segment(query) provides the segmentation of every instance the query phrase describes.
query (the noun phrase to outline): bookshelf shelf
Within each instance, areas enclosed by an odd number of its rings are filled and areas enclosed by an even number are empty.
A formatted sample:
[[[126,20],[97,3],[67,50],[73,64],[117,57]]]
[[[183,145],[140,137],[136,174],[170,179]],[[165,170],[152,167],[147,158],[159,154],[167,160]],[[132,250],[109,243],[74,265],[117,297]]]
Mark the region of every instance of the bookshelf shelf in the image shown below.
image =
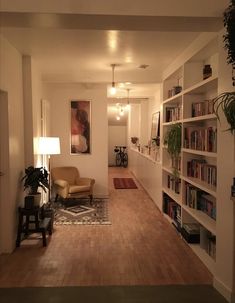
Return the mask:
[[[187,153],[198,155],[200,155],[206,157],[211,157],[215,158],[217,157],[217,153],[212,152],[208,152],[191,149],[183,148],[182,147],[181,151]]]
[[[194,252],[201,260],[207,267],[212,274],[215,274],[215,266],[216,264],[214,259],[210,256],[207,253],[203,248],[201,248],[199,244],[189,244],[189,245]]]
[[[215,217],[217,201],[217,188],[213,185],[218,184],[217,179],[217,120],[216,116],[213,112],[213,106],[212,99],[218,95],[218,47],[216,39],[208,41],[208,44],[187,60],[184,64],[163,80],[163,134],[166,134],[170,126],[178,122],[182,124],[181,152],[179,164],[180,168],[179,182],[172,180],[173,172],[171,166],[174,160],[170,158],[166,147],[162,147],[162,163],[163,205],[167,204],[168,194],[170,203],[174,206],[174,202],[181,206],[181,227],[186,226],[191,223],[195,224],[200,227],[200,245],[190,245],[194,251],[205,264],[211,272],[214,272],[215,265],[215,261],[207,252],[203,243],[205,234],[216,236],[216,220],[209,216]],[[208,78],[203,80],[203,68],[206,64],[210,64],[212,68],[212,75]],[[173,92],[176,85],[181,87],[182,91],[176,95],[169,97],[173,87]],[[174,184],[177,183],[176,190],[179,194],[174,193]]]
[[[208,91],[209,90],[216,88],[218,84],[218,76],[216,75],[214,76],[212,76],[205,80],[201,81],[200,82],[196,84],[191,87],[190,87],[183,92],[183,94],[202,94]]]
[[[163,126],[168,126],[178,123],[182,123],[183,120],[179,119],[181,120],[177,120],[169,122],[165,122],[164,121]]]
[[[179,205],[181,206],[182,205],[181,196],[180,194],[177,194],[173,191],[165,187],[163,187],[163,192],[164,192],[170,197]]]
[[[216,119],[216,118],[215,114],[210,114],[206,115],[194,117],[182,119],[181,122],[185,123],[190,122],[198,122],[206,120]]]
[[[188,206],[183,204],[182,206],[184,210],[190,214],[193,217],[202,225],[208,230],[215,235],[216,235],[216,221],[208,216],[208,215],[203,212],[199,210],[197,210],[193,208],[188,207]]]
[[[216,197],[216,187],[212,186],[211,186],[200,180],[199,179],[190,177],[182,176],[182,178],[183,180],[204,191],[215,197]]]
[[[164,101],[163,100],[163,104],[171,104],[171,103],[175,104],[179,102],[181,102],[182,97],[183,93],[182,91],[181,93],[179,93],[169,98]]]
[[[171,167],[163,166],[162,169],[167,172],[171,174],[173,174],[173,168]],[[179,174],[179,178],[181,178],[181,174]]]

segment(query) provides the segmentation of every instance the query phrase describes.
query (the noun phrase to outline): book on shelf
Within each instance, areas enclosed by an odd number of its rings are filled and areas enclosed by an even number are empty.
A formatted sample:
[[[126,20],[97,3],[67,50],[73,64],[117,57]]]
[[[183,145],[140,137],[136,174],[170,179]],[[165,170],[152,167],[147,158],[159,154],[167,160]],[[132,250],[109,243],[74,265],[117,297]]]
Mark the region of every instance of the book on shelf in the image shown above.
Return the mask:
[[[172,199],[166,194],[164,192],[163,201],[163,212],[169,216],[174,222],[177,229],[180,229],[181,225],[181,209],[180,205],[179,205]]]
[[[176,121],[181,119],[181,113],[182,109],[181,106],[177,105],[176,106],[166,107],[165,110],[166,120],[164,121],[169,122],[171,122]]]
[[[215,220],[216,220],[216,201],[215,197],[212,196],[208,194],[202,194],[200,202],[200,210],[201,210],[207,214],[209,216]]]
[[[186,191],[185,202],[186,206],[203,212],[213,219],[215,220],[216,218],[216,201],[215,197],[212,196],[188,183],[186,183],[185,186]]]
[[[190,177],[196,178],[212,186],[216,186],[217,173],[217,169],[215,165],[211,165],[206,162],[206,160],[202,159],[193,159],[187,162],[187,176]]]
[[[182,237],[189,243],[200,243],[200,225],[197,223],[184,223],[182,226],[181,233]]]
[[[212,126],[208,127],[196,126],[188,126],[190,127],[185,127],[184,132],[184,147],[190,149],[202,151],[212,152],[216,152],[217,150],[217,131],[216,127],[212,127]]]
[[[192,117],[196,117],[210,114],[214,113],[213,101],[211,100],[204,100],[204,101],[192,103]]]
[[[181,179],[173,176],[174,175],[167,175],[167,187],[173,191],[178,194],[180,194],[181,184]]]
[[[208,238],[208,242],[207,253],[215,260],[216,258],[216,236],[212,235]]]

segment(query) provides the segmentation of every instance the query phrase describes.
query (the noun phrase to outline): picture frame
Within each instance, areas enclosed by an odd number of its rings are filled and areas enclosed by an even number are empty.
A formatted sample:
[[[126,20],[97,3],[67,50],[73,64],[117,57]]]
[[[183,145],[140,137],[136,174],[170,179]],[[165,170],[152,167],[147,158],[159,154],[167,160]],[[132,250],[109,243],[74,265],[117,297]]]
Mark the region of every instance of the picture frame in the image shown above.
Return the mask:
[[[70,103],[70,150],[71,154],[91,154],[91,100],[71,100]]]
[[[159,146],[160,144],[160,111],[153,113],[152,117],[151,132],[150,142],[153,143],[151,142],[155,141],[155,145]]]

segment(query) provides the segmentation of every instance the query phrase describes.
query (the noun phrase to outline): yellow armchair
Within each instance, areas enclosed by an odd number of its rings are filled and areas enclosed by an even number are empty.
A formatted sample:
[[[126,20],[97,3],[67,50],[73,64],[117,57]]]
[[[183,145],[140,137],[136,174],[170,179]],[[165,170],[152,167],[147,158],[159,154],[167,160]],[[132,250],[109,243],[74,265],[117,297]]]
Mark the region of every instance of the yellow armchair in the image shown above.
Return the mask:
[[[64,199],[71,198],[77,198],[87,196],[89,196],[90,200],[90,202],[92,202],[93,196],[93,187],[95,183],[95,180],[91,178],[81,178],[78,169],[75,167],[55,167],[51,169],[51,176],[53,188],[55,191],[56,197],[55,201],[57,201],[58,197],[60,197]]]

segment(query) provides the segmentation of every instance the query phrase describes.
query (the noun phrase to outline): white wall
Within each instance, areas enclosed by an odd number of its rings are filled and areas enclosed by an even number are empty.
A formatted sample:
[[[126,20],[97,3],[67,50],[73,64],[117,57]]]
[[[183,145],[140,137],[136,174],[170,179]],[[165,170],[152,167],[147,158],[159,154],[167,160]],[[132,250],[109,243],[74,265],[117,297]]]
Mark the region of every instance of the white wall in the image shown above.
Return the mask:
[[[95,195],[108,195],[108,131],[107,108],[106,86],[102,85],[89,85],[89,89],[86,85],[80,84],[45,84],[44,89],[44,97],[50,102],[51,118],[51,135],[59,137],[61,144],[61,155],[56,155],[51,157],[51,163],[52,167],[59,166],[77,166],[82,177],[93,177],[96,181],[94,191]],[[70,100],[91,100],[91,155],[84,154],[76,155],[70,155]]]
[[[24,130],[23,107],[22,75],[22,59],[21,54],[0,34],[0,63],[1,67],[0,72],[0,89],[8,93],[8,111],[9,129],[9,187],[10,189],[7,196],[3,202],[5,206],[4,209],[4,222],[1,222],[1,228],[4,226],[4,234],[5,234],[3,246],[3,252],[10,252],[14,249],[16,236],[17,214],[17,208],[18,204],[22,199],[21,195],[22,191],[22,186],[20,183],[20,178],[24,169]]]
[[[140,139],[141,129],[140,131],[141,123],[141,111],[140,104],[131,104],[130,111],[129,109],[128,124],[128,129],[127,142],[128,146],[131,146],[130,138],[132,137],[136,137]]]
[[[142,154],[136,151],[130,150],[129,153],[129,168],[139,181],[151,197],[156,204],[161,210],[162,207],[162,181],[161,162],[155,162],[149,159]],[[156,91],[155,96],[151,97],[147,100],[143,100],[140,105],[135,105],[134,110],[131,111],[130,120],[131,118],[129,125],[131,134],[135,134],[137,129],[139,130],[140,138],[140,145],[146,145],[150,139],[152,118],[153,113],[160,111],[160,84],[159,87]],[[138,126],[138,121],[142,123]]]
[[[216,260],[215,286],[228,298],[228,294],[233,290],[234,294],[233,283],[235,266],[234,265],[234,242],[235,238],[234,229],[234,201],[230,200],[231,192],[231,186],[233,182],[234,172],[234,159],[235,155],[234,136],[229,132],[224,130],[228,129],[228,125],[224,115],[220,111],[221,123],[218,123],[218,141],[219,143],[217,153],[217,168],[219,172],[217,179],[217,208],[216,231],[216,239],[217,243]],[[231,65],[226,65],[226,60],[227,54],[223,48],[223,43],[222,32],[220,36],[219,71],[219,93],[230,91],[234,91],[234,87],[232,85],[232,70]]]
[[[125,126],[115,126],[109,125],[108,128],[108,162],[109,166],[114,166],[115,164],[115,155],[116,155],[114,151],[115,146],[126,146],[127,144],[127,127]]]

